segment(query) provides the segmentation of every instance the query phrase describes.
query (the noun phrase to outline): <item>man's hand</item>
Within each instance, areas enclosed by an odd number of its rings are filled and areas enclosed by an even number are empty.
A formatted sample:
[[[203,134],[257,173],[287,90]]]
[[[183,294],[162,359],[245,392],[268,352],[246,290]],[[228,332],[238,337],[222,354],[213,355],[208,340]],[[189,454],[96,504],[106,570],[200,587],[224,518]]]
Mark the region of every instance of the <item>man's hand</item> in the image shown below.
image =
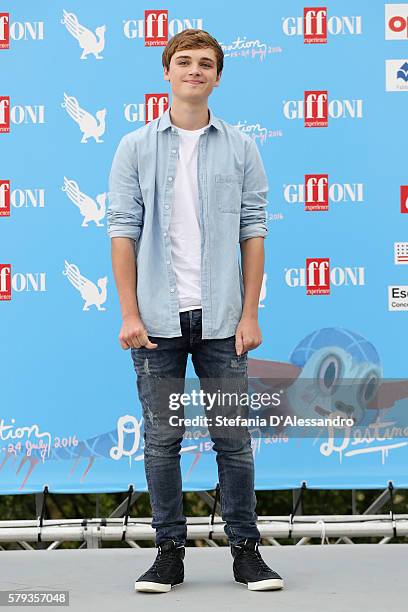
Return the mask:
[[[157,348],[158,344],[152,343],[148,337],[147,332],[141,319],[135,315],[131,315],[123,318],[122,326],[119,334],[119,338],[121,346],[124,350],[131,348],[137,349],[143,347],[149,349],[153,349]]]
[[[247,351],[258,347],[262,342],[262,337],[257,318],[247,317],[243,316],[238,324],[235,335],[236,340],[235,345],[237,356]]]

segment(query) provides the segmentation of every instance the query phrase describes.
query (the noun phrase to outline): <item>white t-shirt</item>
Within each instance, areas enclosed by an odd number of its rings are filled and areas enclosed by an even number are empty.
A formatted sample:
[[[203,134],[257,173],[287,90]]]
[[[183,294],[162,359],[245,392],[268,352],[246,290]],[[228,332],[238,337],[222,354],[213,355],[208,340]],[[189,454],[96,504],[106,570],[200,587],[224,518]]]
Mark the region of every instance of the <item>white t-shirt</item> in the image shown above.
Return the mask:
[[[179,312],[185,311],[201,307],[201,237],[197,177],[197,155],[199,138],[206,126],[197,130],[185,130],[175,126],[179,133],[179,154],[174,185],[174,199],[169,229],[172,256],[179,299]]]

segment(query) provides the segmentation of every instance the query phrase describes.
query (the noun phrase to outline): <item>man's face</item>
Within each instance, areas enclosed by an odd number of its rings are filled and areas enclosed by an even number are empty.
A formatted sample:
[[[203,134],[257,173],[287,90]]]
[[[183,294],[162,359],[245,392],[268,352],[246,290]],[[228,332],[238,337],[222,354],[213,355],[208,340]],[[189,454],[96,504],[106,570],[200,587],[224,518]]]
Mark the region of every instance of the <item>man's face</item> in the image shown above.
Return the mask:
[[[204,48],[202,49],[191,49],[176,52],[171,58],[169,70],[164,69],[164,79],[170,81],[173,94],[184,101],[195,101],[206,100],[212,92],[213,88],[218,86],[221,78],[221,73],[217,76],[217,68],[215,51],[211,48]]]

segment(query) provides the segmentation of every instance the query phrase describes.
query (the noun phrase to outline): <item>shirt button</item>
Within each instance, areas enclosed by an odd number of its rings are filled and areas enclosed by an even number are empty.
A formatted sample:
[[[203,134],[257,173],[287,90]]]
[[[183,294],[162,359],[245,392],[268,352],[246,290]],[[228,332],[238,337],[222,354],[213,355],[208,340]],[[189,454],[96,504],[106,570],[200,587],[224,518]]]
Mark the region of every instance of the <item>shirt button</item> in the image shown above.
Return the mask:
[[[177,151],[177,149],[172,149],[172,153],[176,153]]]
[[[166,237],[167,236],[167,232],[165,232],[162,234]]]
[[[169,205],[165,205],[165,209],[169,209]]]
[[[168,178],[169,183],[170,182],[174,179],[170,176]]]
[[[171,293],[172,293],[176,290],[173,288],[170,289]]]
[[[166,264],[170,265],[168,264],[170,264],[170,260],[166,260]]]

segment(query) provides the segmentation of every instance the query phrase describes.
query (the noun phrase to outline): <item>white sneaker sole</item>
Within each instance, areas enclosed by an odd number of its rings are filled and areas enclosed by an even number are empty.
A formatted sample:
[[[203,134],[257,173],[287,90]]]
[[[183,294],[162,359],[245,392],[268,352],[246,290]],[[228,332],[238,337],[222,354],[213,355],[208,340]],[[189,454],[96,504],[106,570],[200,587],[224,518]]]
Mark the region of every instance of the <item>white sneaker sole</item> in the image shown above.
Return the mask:
[[[248,582],[247,586],[249,590],[255,591],[274,590],[282,589],[284,585],[284,581],[280,579],[271,579],[267,580],[263,580],[254,582]]]
[[[141,581],[139,582],[135,582],[135,591],[140,592],[163,593],[170,591],[173,588],[184,583],[180,583],[172,586],[171,584],[158,583],[146,581]]]

